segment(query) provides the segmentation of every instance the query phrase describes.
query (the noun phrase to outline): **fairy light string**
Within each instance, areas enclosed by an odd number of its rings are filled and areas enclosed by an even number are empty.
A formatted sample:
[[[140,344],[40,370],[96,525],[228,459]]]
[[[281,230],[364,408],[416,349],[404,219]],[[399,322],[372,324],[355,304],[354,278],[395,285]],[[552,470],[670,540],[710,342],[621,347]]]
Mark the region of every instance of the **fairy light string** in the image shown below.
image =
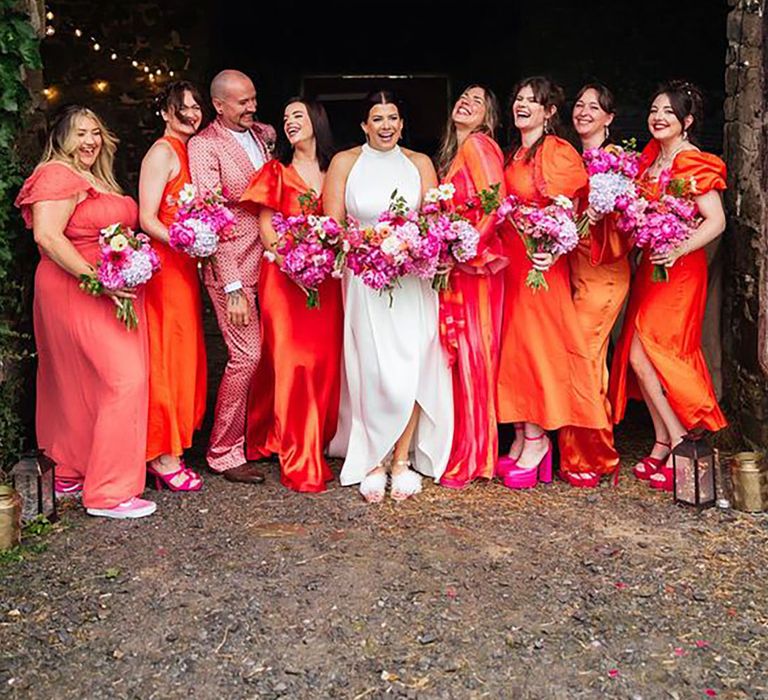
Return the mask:
[[[108,62],[125,63],[136,71],[138,81],[146,81],[147,87],[153,87],[165,79],[178,77],[179,69],[170,68],[165,60],[157,60],[153,57],[149,60],[141,60],[138,56],[111,46],[102,38],[95,34],[85,30],[83,26],[61,17],[52,8],[47,8],[45,16],[46,20],[46,25],[44,33],[45,38],[49,38],[66,36],[74,38],[78,42],[86,44],[96,54],[105,57]],[[52,85],[45,88],[42,92],[46,100],[51,101],[56,99],[60,93],[59,89]],[[92,88],[98,93],[105,93],[109,87],[108,81],[100,78],[92,83]]]

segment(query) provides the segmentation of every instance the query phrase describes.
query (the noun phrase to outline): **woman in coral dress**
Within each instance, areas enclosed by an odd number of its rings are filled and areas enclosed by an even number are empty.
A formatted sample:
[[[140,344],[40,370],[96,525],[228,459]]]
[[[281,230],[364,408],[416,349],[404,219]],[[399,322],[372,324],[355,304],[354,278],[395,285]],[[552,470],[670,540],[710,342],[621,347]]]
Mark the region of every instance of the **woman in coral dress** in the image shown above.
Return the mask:
[[[462,488],[477,478],[491,479],[494,474],[498,448],[496,396],[503,287],[502,268],[507,264],[502,252],[494,214],[484,214],[481,206],[473,206],[466,214],[481,234],[477,257],[468,263],[459,265],[450,273],[450,288],[440,293],[441,339],[452,367],[454,406],[454,430],[451,454],[440,484],[450,488]],[[465,89],[453,109],[438,158],[442,180],[455,186],[454,204],[461,208],[477,198],[478,192],[499,186],[499,196],[504,196],[503,155],[493,137],[499,118],[498,102],[494,93],[482,85],[472,85]]]
[[[726,188],[726,167],[719,157],[700,151],[693,143],[702,123],[702,98],[697,88],[689,83],[674,82],[664,87],[653,97],[647,124],[653,138],[641,155],[640,181],[647,196],[657,198],[662,194],[660,182],[670,178],[686,182],[691,186],[701,221],[689,238],[676,249],[666,254],[643,254],[633,281],[627,313],[612,365],[609,394],[617,423],[623,418],[628,397],[644,399],[654,423],[655,441],[652,451],[635,466],[634,474],[659,489],[672,490],[672,472],[668,454],[689,430],[700,428],[716,431],[726,426],[727,422],[718,404],[701,348],[701,332],[707,290],[707,262],[704,247],[722,233],[725,227],[725,216],[719,192]],[[653,265],[665,265],[668,270],[668,282],[652,282]]]
[[[611,406],[607,398],[608,386],[607,354],[610,336],[629,290],[630,272],[628,253],[632,246],[627,236],[617,231],[615,214],[601,217],[583,202],[590,220],[590,233],[569,257],[575,311],[583,330],[594,373],[599,379],[601,396],[608,420],[612,418]],[[620,460],[614,444],[612,427],[597,429],[564,426],[558,433],[560,456],[560,474],[572,485],[578,487],[596,487],[603,475],[613,474],[617,480]],[[603,147],[609,144],[609,127],[615,116],[613,93],[605,86],[600,84],[587,84],[577,94],[572,117],[573,125],[580,138],[583,152],[589,149]]]
[[[548,483],[552,475],[552,443],[545,432],[567,425],[589,428],[606,428],[608,423],[591,360],[572,299],[568,261],[545,253],[528,255],[522,238],[511,225],[505,224],[501,231],[509,266],[505,270],[504,312],[498,390],[500,422],[517,424],[516,439],[507,458],[500,460],[499,472],[508,488],[531,488],[540,480]],[[553,133],[558,127],[558,111],[562,103],[562,90],[545,77],[533,77],[522,81],[513,93],[512,114],[521,145],[511,150],[505,171],[506,191],[525,202],[544,206],[559,194],[573,199],[587,184],[588,180],[581,156],[571,145]],[[549,289],[535,292],[524,283],[532,266],[544,273]]]
[[[326,172],[333,153],[332,135],[325,110],[319,103],[296,98],[285,106],[280,158],[267,163],[253,177],[241,201],[258,210],[262,242],[275,261],[262,260],[258,296],[263,302],[261,312],[262,353],[249,393],[246,438],[246,457],[256,460],[277,453],[280,463],[282,485],[299,492],[322,492],[333,476],[324,456],[324,450],[334,435],[338,417],[343,317],[340,280],[328,279],[318,287],[320,308],[306,308],[307,293],[279,269],[278,239],[271,218],[276,211],[287,217],[302,213],[302,197],[310,192],[317,203],[313,213],[322,214],[321,196]]]
[[[41,256],[35,275],[33,318],[38,358],[36,420],[37,443],[56,463],[56,493],[72,495],[80,492],[88,514],[121,519],[143,517],[155,512],[156,504],[138,497],[144,489],[148,374],[146,324],[142,291],[118,290],[95,298],[79,288],[80,276],[93,274],[100,254],[99,230],[116,223],[136,228],[138,208],[132,198],[122,195],[111,169],[117,141],[92,111],[77,105],[65,108],[54,121],[42,161],[23,186],[16,200],[28,227],[32,228]],[[115,316],[115,300],[132,297],[140,325],[130,332]]]
[[[159,97],[159,109],[166,126],[164,135],[150,149],[142,162],[139,185],[140,219],[142,230],[152,237],[161,262],[161,272],[146,285],[146,304],[150,350],[149,412],[146,456],[149,474],[153,476],[157,487],[165,486],[174,491],[198,491],[202,485],[202,478],[184,464],[182,452],[192,446],[193,432],[202,425],[206,400],[206,356],[202,325],[202,306],[196,259],[168,246],[168,230],[178,210],[177,199],[182,188],[191,182],[186,145],[189,138],[199,129],[202,115],[200,94],[191,83],[180,81],[168,86]]]

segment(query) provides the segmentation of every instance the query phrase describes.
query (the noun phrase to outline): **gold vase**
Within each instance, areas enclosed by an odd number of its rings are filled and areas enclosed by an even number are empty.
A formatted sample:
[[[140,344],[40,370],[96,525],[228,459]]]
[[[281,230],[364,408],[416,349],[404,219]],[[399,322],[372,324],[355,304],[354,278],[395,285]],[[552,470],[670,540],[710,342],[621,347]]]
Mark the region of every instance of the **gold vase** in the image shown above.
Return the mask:
[[[22,499],[12,486],[5,484],[0,484],[0,551],[11,549],[19,545],[21,541],[21,523]]]
[[[763,452],[742,452],[735,454],[731,460],[731,474],[733,489],[733,508],[746,512],[756,513],[768,510],[768,467],[765,462]]]

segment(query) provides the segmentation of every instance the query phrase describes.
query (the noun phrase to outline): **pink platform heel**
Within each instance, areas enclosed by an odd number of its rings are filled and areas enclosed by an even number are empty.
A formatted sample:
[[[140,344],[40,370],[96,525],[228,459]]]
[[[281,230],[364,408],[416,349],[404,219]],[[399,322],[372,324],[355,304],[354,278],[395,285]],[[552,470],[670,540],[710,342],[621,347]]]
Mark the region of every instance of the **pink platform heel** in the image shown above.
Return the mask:
[[[495,469],[494,475],[498,478],[503,480],[509,473],[517,468],[517,460],[508,455],[505,455],[498,458]]]
[[[548,448],[538,465],[532,468],[521,468],[516,464],[514,469],[511,469],[504,478],[503,482],[504,486],[513,490],[534,488],[539,482],[546,483],[551,483],[553,475],[553,446],[551,441],[549,441]],[[546,438],[546,433],[544,432],[538,436],[532,437],[525,436],[525,440],[536,441]]]

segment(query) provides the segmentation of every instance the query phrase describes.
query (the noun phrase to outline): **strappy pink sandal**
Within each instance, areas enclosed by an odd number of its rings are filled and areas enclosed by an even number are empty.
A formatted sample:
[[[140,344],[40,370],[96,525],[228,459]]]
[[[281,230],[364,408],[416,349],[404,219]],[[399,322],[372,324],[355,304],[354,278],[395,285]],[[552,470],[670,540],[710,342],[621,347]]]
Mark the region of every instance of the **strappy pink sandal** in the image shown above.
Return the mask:
[[[194,471],[186,467],[183,458],[179,460],[179,468],[175,471],[166,474],[159,472],[150,462],[147,466],[147,473],[154,478],[154,482],[156,490],[162,490],[164,487],[173,492],[195,492],[201,490],[203,483],[202,478]],[[174,482],[175,478],[181,474],[186,477],[184,481],[177,485]]]

